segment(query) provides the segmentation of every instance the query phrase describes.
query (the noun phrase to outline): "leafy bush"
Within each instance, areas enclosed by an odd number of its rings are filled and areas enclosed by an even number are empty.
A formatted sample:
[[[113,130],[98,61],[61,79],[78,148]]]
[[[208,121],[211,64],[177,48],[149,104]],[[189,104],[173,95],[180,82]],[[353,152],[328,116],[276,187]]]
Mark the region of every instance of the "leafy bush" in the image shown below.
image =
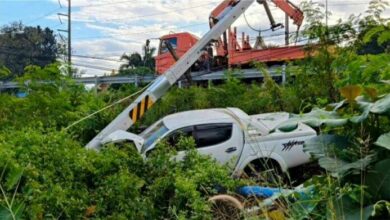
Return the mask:
[[[197,154],[195,150],[190,150],[187,156],[183,161],[175,161],[171,159],[174,154],[166,144],[161,144],[148,160],[144,161],[132,145],[109,146],[98,152],[85,150],[67,134],[55,132],[45,132],[33,129],[25,129],[20,131],[15,131],[10,134],[1,132],[0,149],[0,169],[2,173],[0,185],[3,194],[0,198],[2,219],[12,219],[12,214],[21,218],[38,219],[46,218],[77,219],[89,217],[115,219],[137,219],[188,218],[203,219],[209,216],[209,207],[207,202],[207,195],[216,193],[216,185],[229,189],[234,189],[237,183],[229,177],[229,170],[217,164],[209,158]],[[188,148],[194,148],[194,140],[183,140],[178,144]]]

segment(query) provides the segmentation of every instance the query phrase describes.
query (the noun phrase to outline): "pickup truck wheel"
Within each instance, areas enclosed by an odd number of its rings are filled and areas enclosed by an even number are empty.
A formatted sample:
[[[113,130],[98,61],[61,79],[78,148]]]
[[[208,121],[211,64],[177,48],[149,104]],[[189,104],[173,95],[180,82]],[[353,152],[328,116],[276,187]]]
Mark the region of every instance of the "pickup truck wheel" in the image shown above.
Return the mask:
[[[257,160],[250,162],[244,170],[242,177],[251,179],[258,183],[262,185],[275,186],[279,186],[284,184],[286,179],[278,163],[275,161],[271,159],[259,159],[261,160]]]
[[[230,195],[223,194],[221,195],[217,195],[212,197],[208,200],[211,204],[211,209],[213,217],[213,219],[220,220],[230,220],[243,219],[243,215],[242,212],[244,208],[243,204],[236,198]]]

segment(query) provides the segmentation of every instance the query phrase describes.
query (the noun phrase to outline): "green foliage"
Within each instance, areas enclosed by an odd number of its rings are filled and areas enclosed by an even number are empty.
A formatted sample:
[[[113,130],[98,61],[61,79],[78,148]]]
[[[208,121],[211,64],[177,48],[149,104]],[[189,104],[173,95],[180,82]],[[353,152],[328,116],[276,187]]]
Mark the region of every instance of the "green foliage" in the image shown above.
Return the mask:
[[[388,1],[378,0],[371,0],[368,8],[366,11],[366,16],[359,21],[359,25],[360,33],[358,34],[358,38],[354,45],[357,47],[358,54],[378,54],[386,52],[389,52],[389,26],[388,19],[382,18],[383,13],[389,5]]]
[[[377,42],[379,45],[383,45],[388,42],[390,41],[390,22],[386,24],[388,25],[377,26],[369,30],[365,35],[363,39],[364,42],[367,43],[371,41],[374,36],[377,36]]]
[[[43,29],[39,26],[35,27],[25,26],[21,23],[13,23],[8,26],[3,26],[1,29],[2,34],[0,36],[0,66],[2,65],[8,68],[12,73],[12,77],[20,76],[23,72],[25,67],[29,65],[35,65],[43,67],[56,61],[56,57],[58,50],[58,46],[53,31],[48,28]]]
[[[8,68],[4,66],[0,66],[0,80],[4,80],[10,77],[11,76],[11,72]]]
[[[3,219],[44,219],[48,218],[71,219],[93,218],[108,219],[141,219],[186,218],[201,219],[210,218],[209,206],[206,201],[209,194],[215,194],[216,185],[232,191],[238,183],[230,178],[230,171],[208,158],[195,153],[193,140],[182,140],[177,144],[180,148],[191,149],[184,161],[174,161],[170,158],[176,154],[169,145],[161,144],[157,153],[152,153],[148,160],[143,160],[132,145],[108,146],[98,152],[86,150],[82,146],[88,141],[126,106],[130,100],[105,111],[66,130],[62,130],[75,121],[137,90],[137,88],[127,86],[101,93],[97,95],[74,83],[69,79],[58,72],[57,64],[41,68],[33,65],[26,68],[26,72],[19,80],[29,95],[22,99],[6,94],[0,94],[0,168],[0,185],[4,193],[0,195],[0,214]],[[41,83],[45,80],[51,80],[53,83]]]
[[[275,81],[267,75],[264,80],[264,84],[257,83],[247,84],[242,83],[239,79],[232,77],[232,73],[227,73],[224,84],[216,86],[211,84],[208,88],[193,86],[189,88],[179,88],[175,87],[171,89],[169,93],[164,96],[151,110],[146,113],[146,117],[142,120],[141,124],[150,124],[164,116],[176,112],[194,109],[215,108],[238,107],[249,114],[254,114],[277,111],[300,112],[301,103],[297,94],[297,90],[292,86],[286,86],[284,87],[277,85]]]
[[[121,65],[120,68],[119,73],[123,75],[130,74],[142,75],[154,73],[153,72],[155,65],[155,60],[153,56],[156,50],[156,48],[152,47],[151,48],[149,44],[150,42],[151,41],[147,40],[145,45],[143,45],[143,55],[139,54],[138,52],[134,52],[129,55],[125,54],[121,55],[121,60],[125,60],[126,63]]]
[[[126,62],[125,64],[121,65],[120,69],[133,68],[137,67],[142,66],[142,58],[140,54],[136,52],[135,52],[130,55],[123,54],[121,57],[121,60],[125,60]]]
[[[385,148],[389,150],[390,150],[390,133],[386,133],[386,134],[381,135],[375,143],[377,145]]]
[[[332,211],[330,217],[336,219],[342,218],[349,219],[355,219],[360,216],[360,218],[367,219],[372,216],[374,203],[379,200],[389,200],[388,188],[389,180],[388,170],[390,166],[388,158],[390,154],[387,147],[387,134],[380,135],[389,129],[389,123],[388,112],[390,108],[388,101],[388,95],[383,96],[374,102],[370,102],[362,97],[356,97],[363,90],[359,87],[355,86],[348,86],[340,90],[347,99],[333,106],[334,108],[332,112],[322,111],[325,113],[319,114],[307,114],[298,118],[298,120],[294,119],[292,123],[302,122],[314,126],[321,126],[325,132],[334,133],[339,135],[322,134],[306,142],[303,149],[317,159],[319,165],[327,171],[330,175],[323,183],[331,181],[336,181],[326,187],[333,188],[335,184],[338,188],[330,195],[328,191],[318,193],[319,198],[327,198],[325,203],[321,205]],[[312,123],[315,121],[332,120],[334,116],[345,119],[338,127],[334,128],[333,124],[321,123]],[[352,185],[354,189],[360,191],[357,195],[351,192],[345,193],[341,193],[349,188]],[[382,146],[383,149],[375,147],[375,145]],[[309,115],[315,118],[307,117]]]
[[[132,68],[122,69],[119,71],[119,75],[135,75],[139,76],[150,75],[155,71],[147,67],[135,67],[137,68]]]
[[[209,215],[209,207],[204,196],[216,193],[214,185],[219,185],[227,189],[234,189],[237,183],[229,177],[229,171],[225,168],[216,164],[211,159],[197,154],[195,150],[191,150],[183,161],[176,162],[170,159],[175,154],[169,150],[170,146],[164,144],[159,146],[156,153],[152,154],[149,160],[144,161],[132,145],[108,146],[99,152],[86,150],[66,134],[55,132],[44,132],[33,129],[25,129],[18,132],[14,130],[13,134],[1,133],[2,139],[0,143],[0,168],[4,174],[0,182],[5,191],[5,195],[0,198],[0,203],[4,204],[6,198],[14,198],[16,204],[24,204],[23,216],[32,219],[50,218],[77,219],[87,217],[117,219],[150,219],[175,218],[175,216],[184,216],[188,218],[203,219]],[[178,145],[193,145],[184,147],[194,147],[193,141],[183,140]]]

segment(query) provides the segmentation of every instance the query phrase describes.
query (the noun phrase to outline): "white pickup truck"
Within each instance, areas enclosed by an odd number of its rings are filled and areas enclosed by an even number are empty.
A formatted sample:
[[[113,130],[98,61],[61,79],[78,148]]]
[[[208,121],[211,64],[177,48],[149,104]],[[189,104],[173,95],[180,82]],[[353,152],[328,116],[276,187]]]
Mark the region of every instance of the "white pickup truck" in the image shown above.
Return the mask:
[[[274,164],[271,165],[278,165],[278,169],[283,172],[290,168],[309,162],[309,155],[303,152],[303,145],[306,140],[317,135],[315,130],[304,124],[299,124],[296,128],[291,131],[285,132],[277,129],[277,126],[289,119],[289,114],[285,112],[270,113],[254,115],[250,116],[238,108],[227,108],[225,109],[214,109],[196,110],[181,112],[166,116],[155,123],[138,135],[120,130],[112,133],[103,140],[103,143],[130,141],[134,142],[137,149],[144,156],[155,148],[156,144],[162,139],[166,139],[170,144],[174,145],[177,140],[179,135],[190,136],[194,138],[199,153],[209,155],[214,158],[219,162],[223,164],[233,165],[233,175],[239,175],[247,168],[249,164],[255,165],[261,163],[265,160]],[[185,152],[178,152],[178,156],[183,155]]]

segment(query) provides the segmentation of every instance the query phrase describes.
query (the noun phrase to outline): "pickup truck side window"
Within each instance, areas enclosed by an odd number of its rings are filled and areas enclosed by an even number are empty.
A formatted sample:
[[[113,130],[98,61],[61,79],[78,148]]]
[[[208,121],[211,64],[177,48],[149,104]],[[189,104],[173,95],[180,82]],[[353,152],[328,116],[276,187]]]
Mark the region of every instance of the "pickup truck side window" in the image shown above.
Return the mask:
[[[169,144],[174,147],[177,148],[176,144],[178,143],[180,137],[193,137],[193,126],[188,126],[190,127],[186,127],[178,129],[174,131],[170,134],[168,135],[166,139]],[[175,149],[178,150],[183,150],[181,149]]]
[[[197,147],[198,148],[210,146],[219,144],[224,142],[230,139],[232,135],[232,124],[230,123],[221,123],[217,124],[209,124],[199,125],[195,126],[195,140]]]

